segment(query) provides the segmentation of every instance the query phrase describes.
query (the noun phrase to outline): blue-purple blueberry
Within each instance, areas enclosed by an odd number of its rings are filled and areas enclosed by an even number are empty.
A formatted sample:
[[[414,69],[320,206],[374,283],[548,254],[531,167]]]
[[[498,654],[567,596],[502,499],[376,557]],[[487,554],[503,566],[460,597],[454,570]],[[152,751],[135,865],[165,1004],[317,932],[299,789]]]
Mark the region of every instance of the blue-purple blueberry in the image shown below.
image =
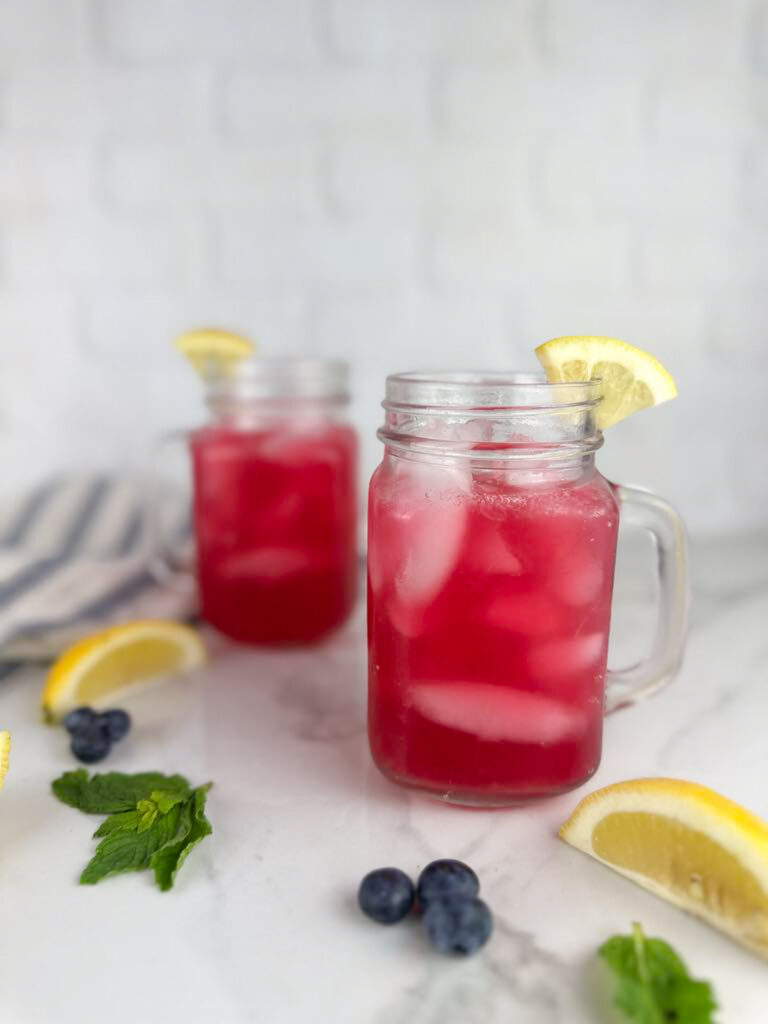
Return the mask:
[[[370,872],[362,879],[358,891],[358,903],[363,912],[378,923],[393,924],[403,919],[410,911],[414,902],[414,887],[412,881],[404,872],[397,868],[385,867]]]
[[[66,730],[72,735],[86,731],[96,722],[98,715],[92,708],[83,706],[70,711],[63,719],[63,724]]]
[[[112,743],[106,731],[100,722],[96,721],[93,725],[86,730],[80,731],[72,735],[70,747],[72,752],[77,759],[86,764],[95,763],[104,759],[111,750]]]
[[[99,721],[104,728],[109,738],[113,742],[118,741],[125,737],[131,728],[131,719],[126,711],[119,709],[111,709],[101,713],[98,717]]]
[[[458,896],[434,899],[428,904],[423,916],[423,924],[428,937],[435,949],[444,954],[470,955],[478,951],[488,940],[492,932],[493,924],[491,912],[486,904],[478,898],[470,898]]]
[[[448,897],[460,897],[471,899],[478,895],[480,887],[479,879],[473,870],[467,865],[455,859],[440,859],[432,862],[423,869],[417,881],[417,897],[420,907],[425,910],[433,900]]]

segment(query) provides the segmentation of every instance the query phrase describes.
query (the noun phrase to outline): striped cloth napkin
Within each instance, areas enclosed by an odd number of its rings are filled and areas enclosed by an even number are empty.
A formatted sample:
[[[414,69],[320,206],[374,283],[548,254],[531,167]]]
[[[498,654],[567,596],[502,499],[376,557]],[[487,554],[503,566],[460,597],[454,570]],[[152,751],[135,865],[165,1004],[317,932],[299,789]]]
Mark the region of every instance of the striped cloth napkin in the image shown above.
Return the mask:
[[[0,506],[0,675],[22,661],[50,659],[76,639],[104,626],[129,619],[163,617],[187,620],[195,615],[194,587],[173,582],[160,583],[151,570],[146,527],[146,483],[102,477],[52,479],[45,482],[22,500]],[[191,548],[187,502],[170,492],[162,494],[164,532],[178,548]]]

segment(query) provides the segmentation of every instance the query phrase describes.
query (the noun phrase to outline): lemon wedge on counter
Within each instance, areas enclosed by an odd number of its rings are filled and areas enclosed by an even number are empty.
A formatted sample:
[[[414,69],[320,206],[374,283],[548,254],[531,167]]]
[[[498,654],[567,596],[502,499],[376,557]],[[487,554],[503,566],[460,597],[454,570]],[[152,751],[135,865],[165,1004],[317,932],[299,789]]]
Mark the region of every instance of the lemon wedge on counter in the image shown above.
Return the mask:
[[[3,783],[8,770],[9,763],[10,743],[10,734],[6,729],[0,732],[0,789],[2,789]]]
[[[238,334],[217,328],[203,328],[184,333],[173,342],[177,350],[186,357],[200,375],[212,372],[228,372],[240,361],[253,354],[256,348],[250,340]]]
[[[586,797],[558,832],[563,840],[664,899],[700,917],[763,956],[768,958],[768,824],[732,801],[703,786],[689,782],[664,778],[647,778],[610,785]]]
[[[641,409],[656,405],[675,397],[677,392],[674,380],[665,368],[650,354],[625,342],[613,338],[588,336],[573,336],[554,339],[538,346],[535,352],[546,373],[548,380],[554,383],[598,379],[602,380],[602,400],[596,410],[596,424],[601,431]]]
[[[206,656],[204,645],[198,633],[190,627],[170,620],[140,620],[108,628],[78,642],[61,654],[49,671],[42,693],[41,704],[45,718],[56,721],[75,707],[86,705],[97,708],[105,706],[119,692],[135,684],[159,677],[186,672],[205,664]]]

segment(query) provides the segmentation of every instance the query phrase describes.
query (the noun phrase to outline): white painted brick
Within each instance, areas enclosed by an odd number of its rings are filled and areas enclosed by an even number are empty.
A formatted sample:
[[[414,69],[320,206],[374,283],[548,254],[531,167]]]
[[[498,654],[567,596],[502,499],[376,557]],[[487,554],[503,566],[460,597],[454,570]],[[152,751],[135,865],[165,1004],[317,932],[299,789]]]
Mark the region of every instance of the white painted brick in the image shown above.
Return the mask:
[[[352,360],[364,342],[367,352],[366,359],[376,363],[377,372],[370,374],[377,392],[377,403],[383,396],[383,374],[404,370],[467,367],[467,360],[478,359],[490,368],[499,356],[504,361],[508,336],[505,301],[477,295],[426,293],[412,286],[407,285],[385,296],[326,296],[313,307],[312,329],[316,345],[324,354],[342,353]],[[485,349],[481,354],[476,347],[480,341]]]
[[[275,288],[289,289],[302,286],[323,286],[330,289],[361,288],[381,291],[410,278],[414,272],[416,248],[413,228],[406,224],[383,220],[355,222],[349,225],[326,221],[311,221],[276,223],[261,218],[220,217],[217,234],[217,265],[221,282],[248,283],[256,289]]]
[[[371,215],[394,213],[405,211],[423,212],[461,211],[496,214],[511,210],[521,202],[527,186],[527,153],[515,147],[489,145],[468,147],[443,144],[430,145],[426,143],[398,146],[394,144],[365,142],[356,144],[337,144],[329,163],[333,207],[346,215],[363,213]]]
[[[26,61],[30,59],[81,55],[86,51],[89,41],[88,0],[7,0],[0,2],[0,58],[3,62]]]
[[[307,302],[298,291],[277,295],[253,289],[215,287],[208,284],[193,291],[141,289],[125,293],[113,290],[103,290],[90,299],[85,318],[88,353],[101,354],[107,359],[119,350],[126,373],[141,372],[146,359],[153,359],[165,375],[173,377],[186,368],[171,345],[172,339],[184,331],[205,324],[213,324],[237,331],[257,340],[262,351],[274,354],[282,354],[301,350],[307,319]],[[192,375],[195,396],[199,385]]]
[[[427,76],[421,72],[405,73],[337,70],[333,69],[313,72],[231,72],[225,87],[224,102],[228,128],[245,136],[263,138],[292,137],[309,138],[329,133],[347,138],[356,136],[410,138],[420,138],[427,126]]]
[[[751,226],[742,228],[703,224],[699,227],[657,228],[645,231],[641,247],[642,280],[651,288],[669,294],[685,295],[700,292],[702,288],[718,291],[738,290],[759,292],[768,286],[768,262],[765,257],[768,247],[768,227]]]
[[[744,171],[743,192],[744,208],[750,218],[754,218],[763,223],[768,222],[768,152],[765,147],[761,145],[750,152],[746,158]]]
[[[715,297],[710,301],[709,324],[712,348],[723,357],[740,360],[744,366],[751,366],[758,378],[763,379],[768,371],[768,291],[747,296],[727,293]],[[768,404],[762,403],[764,409],[768,411]]]
[[[163,0],[101,0],[101,16],[106,43],[111,52],[131,58],[166,60],[181,58],[242,58],[251,61],[267,58],[283,58],[290,63],[312,56],[316,50],[314,0]]]
[[[333,208],[345,215],[386,215],[406,210],[417,215],[424,206],[427,195],[428,166],[430,158],[430,148],[424,143],[403,144],[369,141],[346,144],[341,141],[334,146],[328,162],[329,184]]]
[[[440,123],[445,131],[468,138],[527,140],[533,139],[574,138],[598,141],[632,139],[640,133],[645,108],[642,82],[638,79],[591,73],[534,70],[529,68],[494,70],[458,68],[447,72],[440,96]]]
[[[93,215],[85,217],[47,217],[6,223],[2,241],[2,264],[7,280],[18,285],[80,283],[94,286],[109,283],[124,284],[169,283],[186,280],[190,253],[189,236],[185,225],[164,221],[101,217]]]
[[[8,78],[0,99],[3,127],[14,136],[70,141],[92,136],[173,139],[188,137],[198,131],[206,116],[207,77],[195,71],[175,69],[116,68],[98,65],[51,63],[19,68]]]
[[[563,145],[553,143],[547,150],[543,180],[543,191],[549,209],[566,215],[604,213],[657,213],[665,217],[697,216],[715,217],[732,216],[737,209],[740,180],[739,154],[730,150],[712,150],[702,147],[683,148],[668,146],[658,149],[638,144],[601,146],[598,159],[591,145],[574,143]]]
[[[172,147],[143,144],[118,144],[111,148],[106,161],[105,187],[108,198],[122,208],[162,210],[167,208],[202,207],[208,209],[244,209],[252,212],[271,211],[275,216],[307,212],[318,205],[317,160],[311,147],[298,144],[285,147],[265,147],[210,143],[184,147]]]
[[[703,143],[715,147],[731,146],[743,139],[761,137],[768,106],[768,84],[740,75],[713,75],[703,69],[674,79],[664,78],[656,82],[651,103],[651,122],[653,134],[663,141],[679,144]]]
[[[577,288],[563,284],[555,289],[534,282],[525,289],[513,314],[515,326],[531,347],[547,339],[570,334],[601,335],[620,338],[653,352],[661,359],[673,365],[678,352],[698,352],[710,329],[710,317],[705,296],[657,299],[650,302],[647,297],[625,287],[609,288],[602,285],[585,285]]]
[[[334,47],[344,59],[358,59],[392,64],[433,59],[466,62],[509,59],[526,51],[529,7],[524,0],[388,0],[330,0],[330,26]]]
[[[80,444],[80,415],[78,411],[87,401],[87,390],[65,386],[70,381],[81,381],[82,356],[77,337],[77,310],[74,296],[61,288],[36,288],[32,290],[14,288],[0,290],[0,336],[3,340],[3,370],[0,374],[0,407],[1,412],[0,449],[6,495],[23,485],[31,485],[45,476],[84,459]]]
[[[750,37],[750,47],[749,52],[756,67],[763,72],[768,71],[768,0],[756,0],[753,13],[753,17],[749,25]]]
[[[589,224],[581,226],[564,226],[532,222],[519,223],[514,220],[467,218],[444,220],[437,226],[433,236],[432,267],[435,279],[440,285],[454,287],[458,285],[514,289],[531,282],[616,285],[626,282],[630,271],[630,241],[628,231],[622,226]]]
[[[89,147],[82,145],[33,145],[6,146],[0,148],[0,208],[7,214],[48,213],[88,207],[94,188],[94,157]]]
[[[435,209],[438,213],[445,212],[473,213],[479,215],[502,216],[526,206],[530,201],[530,155],[522,141],[511,144],[495,143],[471,146],[446,144],[437,147],[433,150],[430,171],[429,192]]]
[[[546,7],[545,34],[547,49],[557,67],[607,68],[620,72],[629,70],[643,74],[672,67],[712,69],[734,64],[740,55],[745,29],[745,4],[738,0],[593,0],[549,0]]]

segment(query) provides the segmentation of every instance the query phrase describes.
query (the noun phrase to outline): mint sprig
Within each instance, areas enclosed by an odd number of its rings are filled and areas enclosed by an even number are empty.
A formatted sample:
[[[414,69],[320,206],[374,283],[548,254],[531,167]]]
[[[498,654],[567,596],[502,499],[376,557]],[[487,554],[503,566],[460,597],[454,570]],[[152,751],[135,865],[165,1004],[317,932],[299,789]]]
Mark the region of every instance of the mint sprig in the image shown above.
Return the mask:
[[[155,772],[128,774],[114,772],[93,775],[90,779],[85,768],[64,773],[52,783],[53,792],[60,801],[87,813],[101,813],[106,814],[135,809],[139,800],[150,797],[153,791],[176,794],[188,797],[191,791],[188,781],[181,775],[168,776]]]
[[[634,922],[631,936],[613,936],[599,948],[598,953],[616,975],[617,987],[614,1003],[630,1020],[642,1024],[666,1024],[670,1021],[680,1024],[715,1024],[712,1015],[717,1006],[711,985],[707,982],[691,978],[685,964],[671,946],[659,938],[647,938],[640,924]]]
[[[185,778],[179,775],[168,776],[154,772],[129,775],[118,773],[96,774],[89,778],[85,769],[65,773],[52,783],[53,792],[59,800],[86,813],[109,814],[93,835],[102,840],[80,876],[80,884],[95,884],[107,877],[129,871],[153,870],[157,886],[163,891],[172,888],[179,869],[191,850],[213,830],[205,814],[206,797],[211,783],[193,789]]]

